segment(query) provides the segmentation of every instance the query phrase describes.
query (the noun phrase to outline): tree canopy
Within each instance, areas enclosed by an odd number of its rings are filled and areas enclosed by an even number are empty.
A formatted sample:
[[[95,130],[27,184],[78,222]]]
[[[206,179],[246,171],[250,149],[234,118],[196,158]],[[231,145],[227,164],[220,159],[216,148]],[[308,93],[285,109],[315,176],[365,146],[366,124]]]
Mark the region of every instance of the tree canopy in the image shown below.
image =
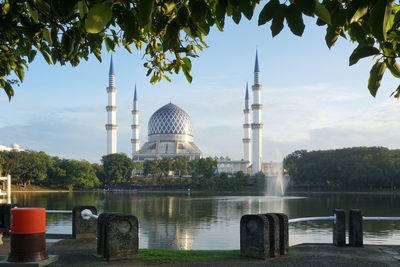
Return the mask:
[[[114,51],[118,47],[123,47],[132,53],[132,46],[137,50],[143,49],[145,61],[144,66],[152,84],[164,78],[170,80],[169,75],[182,71],[190,83],[192,79],[190,57],[195,57],[198,51],[208,46],[203,40],[213,26],[222,31],[227,17],[239,24],[242,18],[252,19],[256,7],[260,4],[262,8],[258,18],[258,25],[263,25],[270,22],[272,36],[279,34],[283,28],[285,20],[293,34],[301,36],[305,27],[302,16],[315,17],[317,25],[326,27],[326,44],[330,49],[340,36],[358,44],[349,59],[349,65],[355,65],[361,58],[373,56],[377,59],[371,68],[368,86],[371,95],[375,96],[380,85],[384,72],[388,69],[395,78],[400,78],[400,66],[396,61],[400,54],[400,4],[392,0],[291,0],[287,1],[271,0],[85,0],[1,0],[0,5],[1,22],[0,27],[0,87],[4,89],[10,100],[14,93],[13,87],[23,81],[25,70],[39,52],[49,64],[69,64],[76,67],[82,59],[87,60],[92,53],[101,61],[101,51],[104,44],[108,51]],[[392,93],[396,98],[400,98],[400,86]]]
[[[308,152],[304,150],[295,151],[284,158],[284,166],[291,178],[289,182],[293,185],[321,185],[328,188],[348,190],[349,189],[367,189],[371,190],[382,189],[394,189],[400,187],[400,150],[391,150],[381,147],[356,147],[343,149],[320,151],[314,151]]]

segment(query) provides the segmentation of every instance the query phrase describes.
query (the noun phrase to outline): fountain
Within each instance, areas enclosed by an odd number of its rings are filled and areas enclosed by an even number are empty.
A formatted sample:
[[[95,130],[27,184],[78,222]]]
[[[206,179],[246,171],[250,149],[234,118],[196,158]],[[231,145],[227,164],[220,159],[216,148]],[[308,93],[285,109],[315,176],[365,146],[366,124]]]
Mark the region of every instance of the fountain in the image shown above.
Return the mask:
[[[277,157],[279,160],[276,162],[271,162],[270,167],[269,175],[265,177],[266,181],[265,186],[266,186],[265,191],[265,195],[268,196],[277,196],[284,197],[286,188],[289,181],[289,177],[286,177],[284,174],[283,165],[283,161],[282,157],[278,151],[276,151]]]
[[[284,176],[283,167],[283,163],[281,162],[272,162],[271,165],[271,169],[270,174],[272,175],[266,176],[266,192],[265,192],[267,196],[283,196],[285,195],[285,191],[288,183],[288,178]]]

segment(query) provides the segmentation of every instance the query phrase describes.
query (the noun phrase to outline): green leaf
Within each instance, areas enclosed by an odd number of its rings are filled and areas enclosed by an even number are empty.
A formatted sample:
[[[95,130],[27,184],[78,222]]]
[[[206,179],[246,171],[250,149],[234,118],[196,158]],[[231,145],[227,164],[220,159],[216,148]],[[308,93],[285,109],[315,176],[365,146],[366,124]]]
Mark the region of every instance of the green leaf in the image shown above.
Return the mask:
[[[50,46],[54,45],[53,44],[51,36],[51,33],[49,29],[48,28],[44,28],[43,31],[43,38],[47,41]]]
[[[334,45],[341,31],[340,27],[336,27],[329,25],[328,25],[326,34],[325,39],[327,46],[330,48]]]
[[[17,65],[15,71],[16,74],[20,81],[23,82],[24,78],[24,69],[22,65],[18,64]]]
[[[208,11],[208,7],[207,3],[203,0],[190,0],[189,3],[189,8],[193,22],[198,22],[200,23],[205,22]]]
[[[187,20],[189,15],[189,12],[186,6],[182,4],[178,11],[177,16],[177,22],[181,25],[185,25],[187,24]]]
[[[31,63],[34,59],[37,53],[37,51],[35,50],[31,50],[28,56],[28,62]]]
[[[240,10],[236,9],[234,9],[232,14],[232,18],[235,23],[238,24],[239,24],[239,23],[241,19],[241,14]]]
[[[282,4],[274,15],[273,18],[271,26],[271,30],[272,34],[273,37],[280,33],[284,26],[283,24],[285,16],[286,5]]]
[[[101,32],[111,19],[112,15],[112,3],[108,2],[104,2],[102,3],[96,4],[89,10],[87,20],[86,18],[85,25],[86,31],[90,33],[97,33]]]
[[[392,92],[391,96],[393,96],[398,99],[400,99],[400,84],[394,92]]]
[[[1,88],[2,86],[7,95],[9,99],[10,102],[11,99],[13,95],[14,97],[14,91],[10,83],[2,78],[1,76],[0,78],[0,82]]]
[[[27,5],[29,12],[33,19],[35,23],[38,23],[38,16],[39,16],[38,12],[35,7],[33,7],[29,4],[27,4]]]
[[[375,47],[357,47],[353,52],[349,58],[349,64],[350,66],[355,64],[362,58],[378,54],[381,52]]]
[[[172,1],[171,1],[164,3],[163,8],[164,13],[167,14],[171,13],[174,9],[176,7],[176,3]]]
[[[315,13],[320,19],[324,21],[328,24],[330,25],[331,23],[331,17],[329,12],[327,8],[317,0],[315,0],[316,7],[315,8]]]
[[[371,28],[372,33],[377,39],[381,41],[385,41],[386,39],[386,30],[389,19],[391,12],[393,6],[394,0],[378,0],[371,12],[370,16],[368,21]]]
[[[192,66],[190,59],[186,57],[185,57],[181,60],[183,60],[184,64],[186,67],[186,68],[190,70]]]
[[[137,13],[139,25],[143,26],[141,27],[145,27],[147,26],[151,23],[151,19],[154,6],[154,0],[139,0],[138,7],[138,13]]]
[[[293,34],[300,36],[303,34],[305,26],[303,22],[302,15],[301,11],[300,10],[296,4],[291,4],[286,10],[285,16],[289,27]]]
[[[259,26],[264,24],[269,21],[273,18],[274,14],[279,6],[280,5],[279,0],[271,0],[265,5],[259,15],[258,22],[258,24]]]
[[[88,8],[86,3],[87,2],[82,0],[77,3],[77,6],[79,11],[79,15],[82,20],[88,12]]]
[[[169,82],[171,82],[171,80],[168,76],[164,75],[163,74],[163,78]]]
[[[40,51],[42,55],[48,64],[52,64],[52,61],[50,56],[47,51],[42,51],[44,50]]]
[[[370,74],[370,76],[368,82],[368,88],[372,96],[375,97],[378,89],[380,86],[382,77],[386,69],[386,63],[377,61],[373,66],[371,69]]]
[[[397,77],[395,78],[400,78],[400,66],[396,61],[394,58],[389,58],[385,59],[385,61],[386,64],[388,69],[389,69],[393,76]]]
[[[246,0],[239,0],[239,7],[241,11],[245,16],[249,21],[252,18],[254,9],[253,8],[250,1]]]
[[[295,4],[300,8],[303,13],[309,16],[313,16],[316,8],[316,4],[315,0],[295,0]]]
[[[371,5],[371,3],[370,1],[362,0],[353,0],[348,3],[348,6],[346,11],[347,15],[346,15],[350,22],[350,24],[356,22],[361,18],[366,15]]]

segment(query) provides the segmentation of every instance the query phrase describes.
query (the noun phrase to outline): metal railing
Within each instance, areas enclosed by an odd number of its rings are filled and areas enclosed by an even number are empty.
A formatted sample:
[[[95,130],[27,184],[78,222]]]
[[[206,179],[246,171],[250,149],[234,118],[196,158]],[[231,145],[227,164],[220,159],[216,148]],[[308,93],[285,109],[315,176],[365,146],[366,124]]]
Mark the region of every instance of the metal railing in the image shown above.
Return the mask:
[[[333,220],[335,223],[336,219],[336,215],[332,216],[328,216],[318,217],[311,217],[297,218],[289,219],[288,222],[291,223],[301,222],[310,221],[328,220]]]
[[[363,216],[363,220],[367,220],[382,221],[400,221],[400,217],[367,217]]]

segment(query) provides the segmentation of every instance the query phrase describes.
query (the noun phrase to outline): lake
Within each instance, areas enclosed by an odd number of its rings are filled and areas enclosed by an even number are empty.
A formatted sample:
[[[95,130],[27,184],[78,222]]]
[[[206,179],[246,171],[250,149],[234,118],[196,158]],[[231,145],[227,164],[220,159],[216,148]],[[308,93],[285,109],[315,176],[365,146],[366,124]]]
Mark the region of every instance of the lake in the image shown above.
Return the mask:
[[[275,212],[283,212],[290,218],[321,216],[332,216],[333,208],[341,208],[347,211],[352,208],[361,209],[364,216],[400,216],[400,194],[382,193],[290,193],[283,198],[263,196],[233,195],[191,193],[189,196],[186,192],[178,193],[154,192],[150,193],[134,192],[77,192],[61,193],[14,193],[12,197],[12,203],[17,203],[22,207],[42,207],[53,210],[71,210],[76,205],[92,205],[97,207],[100,212],[107,212],[116,211],[135,215],[139,221],[139,248],[204,249],[239,249],[240,245],[240,219],[242,215]],[[289,237],[290,245],[302,243],[332,243],[332,221],[310,221],[312,222],[291,223],[289,229]],[[364,225],[364,244],[393,244],[400,245],[400,221],[366,221]],[[48,233],[71,233],[71,215],[65,214],[47,214],[47,227]]]

